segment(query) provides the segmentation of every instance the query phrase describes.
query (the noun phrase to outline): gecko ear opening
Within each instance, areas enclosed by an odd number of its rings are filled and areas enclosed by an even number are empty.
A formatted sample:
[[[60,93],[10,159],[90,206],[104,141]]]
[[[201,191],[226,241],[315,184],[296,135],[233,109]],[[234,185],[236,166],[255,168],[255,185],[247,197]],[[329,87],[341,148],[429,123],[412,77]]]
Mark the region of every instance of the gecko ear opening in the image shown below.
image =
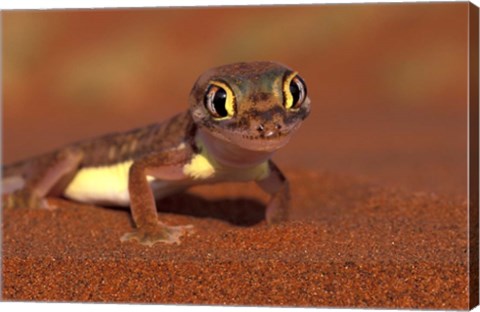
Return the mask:
[[[224,83],[214,81],[216,82],[211,82],[205,94],[204,103],[207,110],[214,119],[219,120],[228,119],[234,116],[235,112],[235,105],[233,93],[231,89]]]

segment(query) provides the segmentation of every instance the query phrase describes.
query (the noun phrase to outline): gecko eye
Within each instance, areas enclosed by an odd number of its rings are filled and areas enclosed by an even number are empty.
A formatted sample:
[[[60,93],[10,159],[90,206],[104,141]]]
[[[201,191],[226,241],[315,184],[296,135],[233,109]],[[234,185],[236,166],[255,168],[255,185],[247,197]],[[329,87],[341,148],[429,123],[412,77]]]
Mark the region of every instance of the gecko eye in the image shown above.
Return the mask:
[[[302,79],[295,73],[294,73],[286,78],[284,85],[285,107],[288,109],[296,109],[300,107],[306,98],[306,86]]]
[[[205,97],[205,105],[207,109],[214,118],[219,119],[226,119],[232,117],[234,114],[234,109],[233,94],[229,87],[222,83],[217,82],[213,82],[208,88]]]

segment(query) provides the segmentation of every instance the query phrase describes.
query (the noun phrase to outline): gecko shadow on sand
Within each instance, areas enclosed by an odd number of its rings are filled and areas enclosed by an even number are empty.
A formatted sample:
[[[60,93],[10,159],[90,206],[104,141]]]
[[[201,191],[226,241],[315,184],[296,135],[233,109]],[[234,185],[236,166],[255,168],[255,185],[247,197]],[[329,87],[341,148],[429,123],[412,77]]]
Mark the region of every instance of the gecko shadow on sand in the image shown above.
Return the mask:
[[[265,212],[266,208],[264,204],[257,200],[248,198],[226,199],[209,200],[197,195],[187,193],[183,193],[170,196],[157,201],[156,204],[159,212],[185,215],[194,217],[219,219],[228,222],[233,225],[240,226],[252,226],[261,222],[265,219]]]

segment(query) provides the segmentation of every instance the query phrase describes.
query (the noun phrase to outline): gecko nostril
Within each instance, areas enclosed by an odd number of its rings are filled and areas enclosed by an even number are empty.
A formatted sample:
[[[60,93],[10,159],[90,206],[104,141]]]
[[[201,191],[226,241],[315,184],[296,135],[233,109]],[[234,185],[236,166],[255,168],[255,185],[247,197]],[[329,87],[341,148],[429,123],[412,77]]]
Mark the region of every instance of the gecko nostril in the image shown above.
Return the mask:
[[[257,127],[257,131],[259,132],[263,132],[264,131],[264,127],[263,124],[261,124]]]

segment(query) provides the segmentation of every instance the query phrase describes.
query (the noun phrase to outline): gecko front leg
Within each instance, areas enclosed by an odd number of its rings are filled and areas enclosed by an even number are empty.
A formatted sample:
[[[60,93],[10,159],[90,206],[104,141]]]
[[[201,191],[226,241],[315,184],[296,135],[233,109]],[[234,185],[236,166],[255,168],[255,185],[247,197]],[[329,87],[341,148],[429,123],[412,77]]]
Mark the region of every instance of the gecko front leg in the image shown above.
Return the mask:
[[[288,180],[286,178],[277,166],[269,159],[269,175],[264,179],[257,181],[257,184],[266,192],[271,195],[270,201],[267,205],[266,214],[266,221],[270,224],[276,224],[287,220],[289,215],[290,199],[290,193]]]
[[[128,184],[130,199],[131,211],[136,228],[134,232],[124,234],[121,238],[122,242],[131,240],[135,240],[144,245],[151,246],[157,242],[172,243],[180,244],[180,237],[192,229],[192,225],[178,226],[169,226],[163,223],[158,220],[156,205],[152,189],[148,181],[147,176],[153,176],[158,179],[166,181],[177,181],[185,179],[182,169],[191,157],[191,153],[187,151],[181,153],[177,152],[167,152],[148,157],[134,162],[129,171],[129,180]]]

